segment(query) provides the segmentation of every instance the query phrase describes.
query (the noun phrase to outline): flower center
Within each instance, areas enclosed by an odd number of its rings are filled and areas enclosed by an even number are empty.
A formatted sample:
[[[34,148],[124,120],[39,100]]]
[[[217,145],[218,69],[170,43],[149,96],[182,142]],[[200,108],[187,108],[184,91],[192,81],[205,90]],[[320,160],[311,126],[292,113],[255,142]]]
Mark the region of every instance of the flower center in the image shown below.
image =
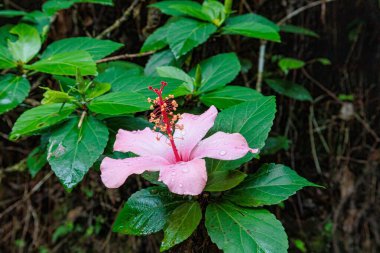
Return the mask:
[[[174,95],[170,95],[167,97],[163,98],[162,94],[164,87],[168,84],[165,82],[161,82],[161,86],[159,90],[150,86],[149,89],[156,93],[158,97],[153,100],[148,97],[148,102],[152,103],[151,108],[154,111],[150,115],[149,121],[154,123],[156,125],[152,128],[155,130],[159,129],[158,130],[167,135],[170,142],[171,147],[175,156],[176,162],[182,161],[177,148],[174,141],[173,133],[176,128],[181,129],[184,127],[182,126],[176,125],[176,121],[182,116],[179,114],[174,114],[178,105],[174,99]]]

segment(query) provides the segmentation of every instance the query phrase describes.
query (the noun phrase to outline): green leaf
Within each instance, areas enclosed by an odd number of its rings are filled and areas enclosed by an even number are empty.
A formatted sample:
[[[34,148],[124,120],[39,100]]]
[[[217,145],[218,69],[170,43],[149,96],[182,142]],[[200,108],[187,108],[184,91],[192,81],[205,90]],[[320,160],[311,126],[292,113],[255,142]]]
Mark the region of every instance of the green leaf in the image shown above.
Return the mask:
[[[28,13],[24,11],[14,10],[0,10],[0,17],[11,18],[21,16],[23,16],[27,14]]]
[[[132,77],[133,76],[140,76],[141,73],[139,69],[135,68],[126,69],[118,66],[114,66],[116,67],[112,67],[108,68],[103,72],[98,75],[95,79],[96,82],[101,83],[109,83],[114,89],[118,87],[119,85],[123,85],[126,80],[127,79]]]
[[[278,136],[276,137],[269,137],[266,141],[264,148],[261,150],[260,154],[263,155],[267,155],[274,154],[280,151],[281,150],[288,150],[289,146],[290,140],[284,136]]]
[[[223,53],[209,58],[201,62],[200,65],[202,75],[202,79],[201,86],[199,89],[199,93],[207,92],[224,86],[228,83],[235,79],[241,69],[240,63],[235,53]],[[193,68],[190,72],[191,77],[195,77],[196,68]]]
[[[116,132],[120,129],[123,129],[131,131],[134,130],[142,130],[146,128],[147,127],[152,128],[153,124],[148,121],[147,119],[139,117],[127,116],[122,116],[120,117],[115,117],[106,119],[107,127],[115,132]]]
[[[268,211],[264,209],[250,209],[236,206],[227,202],[222,203],[213,203],[208,206],[206,212],[206,227],[212,241],[225,253],[255,252],[266,253],[287,253],[288,245],[287,236],[281,223]]]
[[[149,85],[155,88],[160,88],[160,81],[165,81],[169,84],[165,88],[164,92],[164,96],[171,94],[175,96],[180,96],[189,94],[190,92],[186,86],[184,85],[182,81],[177,80],[169,78],[156,77],[134,76],[126,76],[114,78],[100,78],[100,76],[96,80],[110,83],[112,87],[112,92],[136,92],[141,94],[147,97],[154,97],[154,93],[148,89]]]
[[[46,40],[47,34],[49,30],[51,22],[51,17],[45,13],[37,10],[35,11],[30,12],[21,19],[21,22],[33,25],[38,31],[41,37],[43,43]]]
[[[30,83],[26,78],[12,74],[6,74],[1,76],[0,77],[0,114],[8,111],[14,108],[18,105],[28,96],[30,88]]]
[[[171,23],[172,22],[167,22],[165,25],[157,29],[145,40],[143,45],[140,51],[141,52],[156,51],[161,49],[167,46],[168,45],[167,40],[167,32]]]
[[[162,1],[149,5],[152,7],[158,8],[159,9],[164,13],[168,15],[177,16],[187,16],[196,18],[204,21],[208,21],[210,20],[208,16],[204,13],[202,11],[202,7],[199,3],[192,1]]]
[[[89,117],[85,117],[80,128],[78,125],[80,120],[79,117],[74,117],[55,130],[50,137],[48,147],[48,155],[47,159],[55,174],[67,189],[71,189],[81,181],[90,168],[103,152],[108,140],[108,129],[103,123],[90,116]]]
[[[293,58],[281,58],[278,63],[278,65],[285,74],[287,74],[289,70],[303,68],[301,67],[305,66],[305,62],[304,61]]]
[[[174,66],[179,67],[182,65],[183,61],[183,57],[177,60],[174,55],[170,49],[156,53],[151,56],[146,65],[144,71],[145,75],[150,76],[157,76],[156,68],[162,66]]]
[[[43,130],[48,127],[52,126],[64,120],[75,110],[76,106],[69,104],[49,104],[36,107],[26,111],[18,118],[13,127],[10,136],[10,140],[15,140],[22,136],[27,136]]]
[[[179,206],[170,214],[168,218],[168,222],[164,230],[164,238],[161,245],[160,250],[161,252],[169,249],[175,245],[180,243],[187,239],[194,232],[202,218],[202,213],[201,208],[198,202],[194,201],[190,202],[186,202]]]
[[[48,0],[50,1],[46,1],[42,6],[42,11],[51,16],[55,14],[57,12],[61,10],[69,8],[75,3],[74,1],[66,0]]]
[[[169,45],[173,53],[177,59],[181,56],[185,54],[197,46],[205,42],[212,34],[216,32],[217,28],[215,25],[208,23],[201,22],[194,20],[185,18],[181,18],[171,23],[168,30],[167,39]]]
[[[213,127],[208,134],[211,134],[220,131],[228,133],[239,133],[243,135],[251,148],[256,148],[260,149],[265,145],[265,141],[272,126],[276,110],[275,98],[271,96],[269,97],[263,97],[251,102],[245,102],[228,108],[219,113]],[[238,167],[242,164],[252,159],[254,155],[252,154],[247,154],[246,156],[240,159],[232,161],[224,161],[211,159],[207,159],[208,168],[212,171],[230,170]]]
[[[113,0],[72,0],[75,1],[77,3],[90,3],[99,4],[103,5],[112,6],[114,5]]]
[[[75,76],[78,71],[83,75],[96,75],[97,72],[96,68],[96,64],[89,53],[84,51],[73,51],[69,52],[59,53],[46,58],[42,59],[38,61],[32,65],[25,65],[26,69],[36,70],[42,72],[57,75],[70,75]]]
[[[225,109],[232,106],[245,102],[250,101],[254,101],[259,98],[263,98],[262,94],[253,89],[245,87],[239,86],[227,86],[220,89],[205,94],[200,97],[200,99],[205,105],[209,106],[213,105],[220,109]]]
[[[102,95],[107,92],[111,89],[111,85],[109,83],[105,83],[93,82],[92,83],[89,88],[89,89],[86,90],[86,97],[89,98],[95,98]]]
[[[43,4],[42,9],[45,13],[52,16],[53,15],[57,12],[64,9],[70,8],[73,4],[78,3],[92,3],[106,5],[113,6],[113,1],[111,0],[50,0],[48,1],[47,1]]]
[[[14,41],[8,40],[8,48],[13,57],[16,61],[20,61],[25,63],[32,59],[39,51],[41,47],[41,40],[37,30],[32,26],[25,24],[21,23],[11,28],[10,33],[18,36],[18,40]]]
[[[194,87],[193,86],[193,79],[186,73],[182,70],[178,68],[170,66],[162,66],[164,67],[159,67],[155,69],[160,77],[164,77],[171,78],[183,81],[185,82],[187,88],[192,92]]]
[[[236,203],[236,204],[244,206],[256,207],[266,205],[272,205],[277,204],[287,199],[305,186],[319,186],[312,183],[300,176],[294,171],[288,167],[281,164],[264,164],[255,174],[249,176],[237,187],[225,195],[225,198]]]
[[[241,183],[247,175],[244,173],[237,170],[232,170],[230,171],[216,171],[209,173],[206,187],[205,187],[204,191],[216,192],[225,191],[233,188]]]
[[[163,228],[167,221],[168,216],[171,211],[184,202],[182,198],[169,192],[166,188],[160,187],[149,187],[149,188],[138,191],[131,196],[117,216],[112,228],[114,232],[131,235],[145,235],[157,232]]]
[[[17,66],[16,62],[13,57],[10,53],[8,49],[9,48],[3,47],[5,46],[0,45],[0,69],[6,69],[13,68]]]
[[[149,104],[146,99],[146,97],[138,93],[132,92],[112,92],[105,95],[96,98],[92,100],[88,106],[89,109],[93,112],[110,115],[114,115],[129,114],[144,111],[149,109]]]
[[[309,91],[302,86],[298,84],[289,81],[278,79],[265,79],[265,82],[274,90],[278,93],[291,98],[302,101],[312,101],[313,99],[310,94]]]
[[[101,59],[119,49],[123,46],[123,44],[114,42],[109,40],[101,40],[93,38],[85,37],[78,37],[72,38],[64,39],[54,42],[48,46],[42,55],[40,59],[45,59],[52,56],[60,53],[64,53],[76,51],[84,51],[88,52],[95,61]]]
[[[112,68],[119,69],[117,70],[124,71],[130,71],[130,74],[137,75],[143,75],[144,71],[143,67],[137,64],[125,61],[112,61],[108,62],[104,62],[97,65],[98,69],[98,72],[101,73],[105,72],[107,69]]]
[[[222,28],[223,34],[232,34],[243,35],[243,36],[267,40],[278,42],[282,41],[279,34],[279,27],[271,21],[262,16],[255,14],[245,14],[237,16],[226,19],[226,25]]]
[[[303,27],[291,25],[281,25],[280,28],[281,31],[283,32],[297,34],[309,36],[317,38],[319,38],[319,35],[313,31],[309,29]]]
[[[29,172],[31,175],[33,179],[41,169],[46,165],[47,161],[47,154],[46,147],[39,146],[36,148],[31,152],[29,154],[26,161]]]

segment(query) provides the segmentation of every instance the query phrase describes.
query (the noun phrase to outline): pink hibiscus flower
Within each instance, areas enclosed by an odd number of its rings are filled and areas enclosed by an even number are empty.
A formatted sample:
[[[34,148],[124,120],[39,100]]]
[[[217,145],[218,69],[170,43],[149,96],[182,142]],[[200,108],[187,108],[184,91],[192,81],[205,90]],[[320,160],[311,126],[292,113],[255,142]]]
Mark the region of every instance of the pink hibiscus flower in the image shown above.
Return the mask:
[[[178,194],[191,195],[199,195],[205,187],[207,180],[206,157],[221,160],[234,160],[245,156],[248,152],[257,153],[259,149],[251,149],[242,135],[238,133],[230,133],[218,132],[205,139],[203,139],[213,125],[218,112],[214,105],[201,115],[185,114],[181,115],[173,113],[178,105],[174,101],[172,96],[164,99],[161,92],[167,83],[163,82],[160,90],[151,88],[159,97],[153,101],[153,105],[157,107],[151,115],[151,121],[157,125],[153,129],[159,128],[165,135],[145,127],[145,130],[133,131],[119,130],[114,145],[114,150],[122,152],[132,152],[140,157],[120,159],[105,158],[101,164],[101,179],[107,188],[119,188],[131,174],[140,174],[146,171],[159,171],[159,180],[166,184],[171,192]]]

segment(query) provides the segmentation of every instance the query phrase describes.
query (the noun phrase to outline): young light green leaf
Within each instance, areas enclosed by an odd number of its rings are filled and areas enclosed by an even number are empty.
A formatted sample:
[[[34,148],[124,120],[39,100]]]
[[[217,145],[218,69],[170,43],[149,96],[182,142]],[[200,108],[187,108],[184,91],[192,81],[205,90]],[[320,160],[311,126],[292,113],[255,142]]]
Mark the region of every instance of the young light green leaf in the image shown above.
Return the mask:
[[[181,80],[184,82],[185,82],[187,88],[192,92],[194,87],[193,84],[194,80],[186,73],[182,70],[178,68],[171,66],[162,66],[164,67],[159,67],[155,69],[160,77],[165,77],[174,79]]]
[[[281,31],[283,32],[297,34],[309,36],[317,38],[319,38],[319,35],[313,31],[309,29],[303,27],[291,25],[281,25],[280,28]]]
[[[105,95],[96,98],[92,100],[88,106],[91,111],[93,112],[110,115],[114,115],[129,114],[143,111],[148,110],[150,105],[146,100],[146,97],[138,93],[132,92],[112,92]]]
[[[274,90],[278,93],[291,98],[302,101],[312,101],[313,99],[307,89],[300,85],[292,82],[280,79],[265,79],[265,82]]]
[[[11,28],[10,33],[18,36],[17,40],[13,42],[13,41],[8,40],[8,48],[13,57],[16,61],[20,61],[25,63],[32,59],[39,51],[41,47],[41,40],[37,30],[32,26],[25,24],[21,23]]]
[[[202,5],[202,13],[203,13],[208,16],[208,20],[212,22],[214,24],[219,27],[225,20],[226,18],[225,8],[223,4],[218,1],[214,0],[205,0]]]
[[[40,59],[45,59],[57,54],[70,52],[77,51],[84,51],[88,52],[95,61],[99,60],[108,55],[121,48],[124,44],[114,42],[109,40],[101,40],[93,38],[85,37],[77,37],[75,38],[71,38],[59,40],[52,43],[48,46],[42,55]]]
[[[167,35],[167,40],[170,47],[173,53],[177,59],[199,45],[205,42],[212,34],[216,32],[217,28],[215,25],[208,23],[201,22],[191,19],[184,18],[180,18],[174,22],[172,22],[170,26]]]
[[[22,102],[26,98],[29,93],[30,87],[30,83],[26,78],[12,74],[7,74],[0,76],[0,114],[8,111],[14,108]]]
[[[231,170],[229,171],[216,171],[209,173],[206,187],[205,187],[204,191],[217,192],[225,191],[233,188],[241,183],[247,175],[244,173],[237,170]]]
[[[206,210],[206,219],[205,224],[212,241],[225,253],[251,252],[270,253],[287,253],[288,245],[287,236],[281,223],[268,211],[264,209],[250,209],[236,206],[227,202],[209,204]]]
[[[91,116],[84,118],[80,127],[78,127],[80,119],[79,117],[75,117],[66,122],[60,127],[54,130],[49,139],[48,152],[47,159],[55,174],[66,188],[70,190],[80,182],[89,169],[99,157],[102,153],[108,141],[108,129],[103,123]]]
[[[112,227],[112,230],[119,233],[131,235],[145,235],[157,232],[163,228],[167,221],[168,216],[170,212],[185,201],[181,198],[171,193],[165,188],[156,186],[158,187],[151,187],[138,191],[131,196],[125,204],[123,208],[119,213]]]
[[[287,74],[289,70],[303,68],[301,67],[305,66],[305,62],[304,61],[293,58],[281,58],[278,63],[278,65],[285,74]]]
[[[48,88],[45,88],[46,90],[43,95],[44,98],[42,99],[41,104],[63,103],[69,102],[76,99],[65,92],[60,91],[52,90]]]
[[[186,202],[174,209],[167,219],[168,221],[166,226],[164,229],[164,238],[161,245],[160,250],[161,252],[169,249],[175,245],[180,243],[187,239],[194,232],[202,218],[202,213],[201,208],[198,202],[194,201],[190,202]]]
[[[245,14],[237,16],[226,19],[226,25],[222,28],[223,34],[234,34],[241,35],[249,37],[278,42],[282,41],[279,34],[279,27],[275,24],[269,20],[262,16],[255,14]]]
[[[76,76],[78,69],[82,75],[96,75],[97,71],[96,68],[96,64],[89,53],[84,51],[74,51],[70,52],[57,53],[46,58],[40,60],[36,62],[32,65],[25,65],[26,69],[36,70],[42,72],[57,75],[69,75]]]
[[[42,130],[46,128],[54,125],[64,120],[75,110],[76,106],[69,104],[50,104],[38,106],[24,112],[17,120],[12,129],[10,136],[10,140],[15,140],[22,136],[27,136],[33,134]]]
[[[191,17],[205,21],[211,21],[208,16],[204,13],[202,11],[202,7],[199,3],[192,1],[162,1],[149,5],[152,7],[158,8],[159,9],[164,13],[168,15],[177,16],[187,16]]]
[[[38,146],[31,152],[29,154],[26,161],[29,172],[31,175],[33,179],[37,174],[47,163],[47,152],[46,147]]]
[[[271,96],[272,97],[265,97],[259,98],[254,101],[242,103],[228,108],[219,113],[213,127],[208,133],[211,134],[220,131],[230,133],[239,133],[243,135],[251,148],[256,148],[260,149],[265,145],[265,141],[272,126],[276,110],[275,98]],[[254,155],[252,154],[247,154],[246,156],[240,159],[232,161],[224,161],[211,159],[207,159],[207,167],[212,171],[230,170],[238,167],[244,163],[252,159]]]
[[[199,93],[211,91],[222,87],[233,80],[237,76],[241,69],[240,63],[235,53],[223,53],[209,58],[201,62],[200,64],[202,75],[202,81],[201,86],[199,89]],[[195,79],[196,68],[193,68],[189,74]]]
[[[162,66],[173,66],[180,67],[184,61],[183,57],[177,60],[174,55],[170,49],[166,50],[164,50],[157,53],[151,56],[146,65],[144,71],[145,75],[150,76],[157,76],[156,68]]]
[[[331,61],[327,58],[318,58],[314,60],[322,64],[323,65],[331,65]]]
[[[239,86],[227,86],[220,89],[205,94],[200,97],[200,99],[205,105],[209,106],[213,105],[220,109],[225,109],[232,106],[245,102],[250,101],[254,101],[259,98],[263,98],[262,94],[253,89],[245,87]]]
[[[281,164],[272,164],[264,164],[255,174],[249,176],[237,187],[225,195],[225,198],[239,205],[252,207],[256,207],[266,205],[272,205],[277,204],[287,199],[305,186],[318,186],[302,177],[288,167]]]

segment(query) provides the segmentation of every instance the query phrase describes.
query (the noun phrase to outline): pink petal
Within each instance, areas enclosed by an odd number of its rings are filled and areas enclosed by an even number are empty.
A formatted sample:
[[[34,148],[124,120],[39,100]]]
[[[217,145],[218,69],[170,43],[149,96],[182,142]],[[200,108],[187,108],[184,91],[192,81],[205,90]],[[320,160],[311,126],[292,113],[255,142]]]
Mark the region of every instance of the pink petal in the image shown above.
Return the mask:
[[[215,159],[224,160],[233,160],[238,159],[245,156],[248,152],[257,153],[259,149],[250,149],[246,140],[241,134],[237,133],[233,133],[233,134],[221,132],[218,132],[203,140],[196,146],[191,154],[191,159],[202,158],[206,157]]]
[[[180,153],[181,157],[183,161],[189,161],[191,152],[196,145],[200,142],[214,124],[215,119],[218,113],[217,109],[212,105],[207,111],[200,115],[186,114],[188,113],[183,114],[181,119],[176,123],[183,126],[183,130],[177,129],[174,134],[174,140]]]
[[[160,171],[160,175],[159,180],[165,183],[168,187],[170,191],[177,194],[188,195],[197,195],[201,194],[206,185],[207,179],[207,172],[206,167],[205,160],[201,159],[195,159],[193,160],[179,163],[163,167]]]
[[[114,150],[122,152],[132,152],[140,156],[160,156],[164,158],[170,162],[175,162],[175,158],[171,148],[170,143],[167,138],[167,137],[159,133],[153,131],[147,127],[143,130],[133,131],[128,131],[120,129],[117,134],[115,143],[114,144]]]
[[[101,179],[105,186],[109,188],[117,188],[121,186],[131,174],[140,174],[146,171],[158,171],[164,166],[169,164],[166,160],[160,157],[137,157],[122,159],[114,159],[106,157],[102,162],[100,167],[101,173]]]

